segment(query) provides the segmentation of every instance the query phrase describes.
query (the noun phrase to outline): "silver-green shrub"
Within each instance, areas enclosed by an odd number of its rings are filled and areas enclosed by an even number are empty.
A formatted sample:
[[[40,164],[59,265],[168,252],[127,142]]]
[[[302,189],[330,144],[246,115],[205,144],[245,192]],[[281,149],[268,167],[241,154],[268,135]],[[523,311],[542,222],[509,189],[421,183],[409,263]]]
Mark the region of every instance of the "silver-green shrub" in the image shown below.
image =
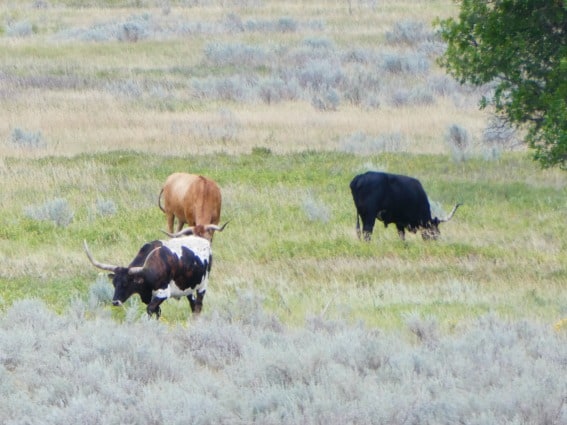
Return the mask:
[[[18,21],[20,22],[15,22],[9,25],[6,31],[6,34],[11,37],[20,37],[22,38],[30,36],[34,33],[34,28],[32,24],[28,21]]]
[[[29,206],[25,210],[25,215],[30,218],[41,221],[50,221],[60,227],[66,227],[73,221],[74,214],[67,200],[62,198],[57,198],[40,205]]]
[[[318,221],[325,223],[329,221],[331,214],[329,206],[319,199],[318,200],[313,193],[309,192],[304,196],[302,204],[303,211],[306,213],[308,219],[313,222]]]
[[[230,65],[240,67],[248,67],[252,68],[272,62],[274,59],[271,53],[260,47],[241,43],[211,43],[206,45],[203,52],[206,59],[211,65],[218,66],[225,66]]]
[[[432,30],[428,29],[423,22],[406,20],[395,23],[392,30],[386,32],[386,39],[388,43],[395,44],[415,45],[423,42],[432,41],[435,39],[435,35]]]
[[[21,148],[37,148],[44,147],[46,144],[44,140],[41,132],[30,132],[23,130],[19,128],[13,128],[11,135],[11,143]]]
[[[490,160],[500,159],[502,152],[513,150],[522,144],[519,139],[516,129],[503,119],[497,116],[493,116],[489,120],[487,125],[483,132],[482,139],[482,143],[483,155],[485,159]]]
[[[345,152],[367,155],[383,152],[397,152],[402,151],[407,147],[407,142],[401,134],[402,133],[390,133],[374,136],[361,132],[355,132],[342,138],[340,144],[340,149]]]
[[[95,207],[96,207],[96,211],[97,215],[104,216],[111,216],[117,213],[117,208],[116,204],[113,200],[97,199]]]
[[[340,103],[340,97],[337,91],[331,88],[319,94],[315,94],[312,98],[311,103],[314,108],[323,111],[336,111]]]
[[[445,136],[445,140],[454,161],[457,162],[464,162],[470,158],[472,146],[471,137],[468,131],[463,127],[454,123],[448,128]]]
[[[413,75],[426,75],[430,69],[430,60],[424,55],[413,52],[410,53],[388,53],[383,56],[381,65],[384,70],[392,74]]]
[[[366,424],[394,424],[420,423],[443,424],[466,423],[567,424],[567,408],[565,404],[567,364],[567,335],[547,324],[525,321],[511,322],[491,314],[472,322],[459,324],[449,333],[438,328],[435,319],[409,315],[407,331],[385,331],[343,321],[328,321],[319,316],[308,319],[304,326],[287,327],[261,309],[261,298],[246,293],[232,304],[209,310],[198,319],[175,325],[142,317],[126,322],[114,322],[102,307],[87,308],[76,299],[65,314],[55,314],[39,300],[20,300],[0,313],[0,415],[4,424],[58,424],[79,421],[86,424],[147,423],[187,424],[191,423]]]

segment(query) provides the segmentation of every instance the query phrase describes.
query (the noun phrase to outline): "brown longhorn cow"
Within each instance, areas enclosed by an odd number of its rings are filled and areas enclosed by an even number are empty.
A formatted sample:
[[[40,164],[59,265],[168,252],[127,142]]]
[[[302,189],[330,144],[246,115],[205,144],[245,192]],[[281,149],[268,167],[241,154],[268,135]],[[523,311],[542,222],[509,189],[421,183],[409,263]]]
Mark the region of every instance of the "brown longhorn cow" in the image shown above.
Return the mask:
[[[204,176],[185,173],[173,173],[168,177],[159,194],[158,205],[162,211],[166,214],[168,231],[173,234],[175,220],[177,217],[177,232],[181,231],[184,225],[197,226],[212,224],[218,225],[220,219],[222,199],[219,186],[212,180]],[[199,235],[211,241],[215,229],[209,227],[203,235]],[[161,201],[163,195],[163,207]]]

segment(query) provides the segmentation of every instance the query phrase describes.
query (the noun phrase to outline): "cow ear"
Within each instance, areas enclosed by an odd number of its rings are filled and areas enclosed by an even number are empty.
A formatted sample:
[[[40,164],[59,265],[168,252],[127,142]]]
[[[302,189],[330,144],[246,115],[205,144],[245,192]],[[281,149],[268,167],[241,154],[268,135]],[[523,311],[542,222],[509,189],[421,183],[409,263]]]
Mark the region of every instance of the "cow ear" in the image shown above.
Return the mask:
[[[112,278],[113,280],[115,275],[114,273],[110,273],[106,276],[108,276],[108,278],[112,280]]]

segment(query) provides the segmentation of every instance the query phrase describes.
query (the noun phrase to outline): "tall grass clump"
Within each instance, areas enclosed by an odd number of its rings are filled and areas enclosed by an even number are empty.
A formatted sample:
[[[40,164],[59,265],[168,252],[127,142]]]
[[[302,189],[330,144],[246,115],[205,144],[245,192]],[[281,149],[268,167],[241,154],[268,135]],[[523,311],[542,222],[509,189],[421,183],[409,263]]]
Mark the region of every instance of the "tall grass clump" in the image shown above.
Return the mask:
[[[406,332],[389,333],[318,316],[308,318],[303,326],[287,327],[261,309],[255,299],[242,295],[232,304],[184,324],[172,325],[144,318],[121,322],[113,320],[99,304],[86,305],[76,299],[64,314],[58,316],[37,300],[19,300],[0,314],[0,415],[5,423],[41,423],[45,425],[78,422],[91,424],[144,423],[325,423],[331,425],[347,423],[386,423],[395,425],[408,423],[538,423],[561,424],[567,421],[564,377],[567,372],[567,346],[564,334],[553,331],[550,327],[524,321],[513,323],[492,315],[482,317],[447,334],[440,331],[434,319],[410,315]]]

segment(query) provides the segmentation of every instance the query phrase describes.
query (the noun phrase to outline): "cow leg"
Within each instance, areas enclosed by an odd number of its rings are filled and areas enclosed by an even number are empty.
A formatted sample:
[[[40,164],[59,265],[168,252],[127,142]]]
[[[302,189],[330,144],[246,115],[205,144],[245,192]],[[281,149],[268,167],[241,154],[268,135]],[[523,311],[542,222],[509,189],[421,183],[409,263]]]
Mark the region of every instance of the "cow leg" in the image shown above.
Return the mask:
[[[371,241],[371,236],[372,234],[375,221],[373,217],[371,221],[363,221],[363,225],[362,232],[364,240],[364,241],[369,242]]]
[[[405,230],[403,226],[397,225],[396,225],[398,233],[399,236],[402,241],[405,241]]]
[[[156,315],[156,319],[160,320],[159,319],[161,315],[161,309],[160,305],[165,299],[166,298],[161,298],[153,297],[151,301],[148,305],[146,311],[147,309],[147,312],[150,317],[154,314]]]
[[[168,231],[171,233],[173,233],[174,225],[174,214],[170,213],[168,213],[167,216],[167,223]]]
[[[203,303],[203,299],[205,295],[206,291],[207,290],[205,290],[201,292],[197,291],[197,296],[196,300],[193,294],[187,296],[188,299],[190,304],[191,310],[194,314],[198,314],[201,312]]]

